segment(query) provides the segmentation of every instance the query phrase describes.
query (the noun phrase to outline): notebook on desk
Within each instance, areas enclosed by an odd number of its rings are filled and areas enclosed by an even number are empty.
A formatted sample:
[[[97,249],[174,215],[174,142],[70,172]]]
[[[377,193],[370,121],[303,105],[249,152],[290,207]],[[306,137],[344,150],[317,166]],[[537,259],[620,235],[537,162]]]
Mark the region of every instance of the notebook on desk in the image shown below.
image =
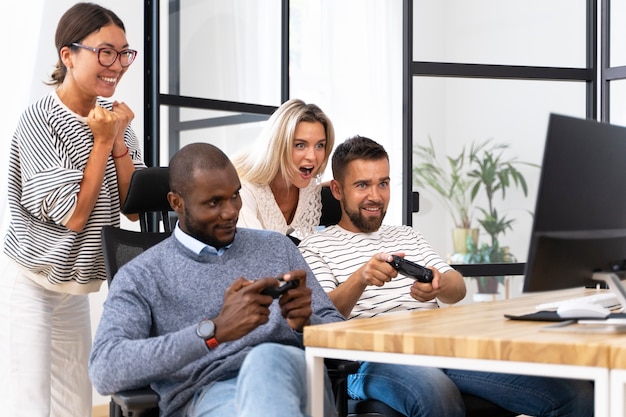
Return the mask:
[[[585,317],[565,318],[559,316],[556,311],[549,311],[545,310],[543,311],[539,311],[532,313],[520,315],[515,315],[507,314],[503,315],[508,319],[513,320],[540,321],[559,322],[563,321],[580,320],[590,320],[594,318]],[[626,319],[626,313],[612,313],[606,318],[615,318]],[[595,319],[600,321],[605,320],[605,318],[601,318],[599,319]]]
[[[579,333],[586,334],[622,334],[626,333],[626,324],[622,323],[613,323],[606,320],[570,320],[562,322],[556,323],[544,326],[539,329],[540,331],[549,332]],[[616,319],[620,321],[625,319]]]

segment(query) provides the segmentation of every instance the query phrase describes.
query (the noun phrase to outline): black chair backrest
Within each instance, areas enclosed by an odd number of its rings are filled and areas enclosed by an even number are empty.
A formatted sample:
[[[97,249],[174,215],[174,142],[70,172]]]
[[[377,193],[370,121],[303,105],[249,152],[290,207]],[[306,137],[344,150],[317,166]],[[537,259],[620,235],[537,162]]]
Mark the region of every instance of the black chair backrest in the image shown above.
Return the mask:
[[[169,167],[149,167],[136,170],[132,175],[126,200],[122,208],[122,213],[127,214],[139,214],[140,227],[142,231],[148,231],[148,227],[150,216],[154,213],[159,213],[165,232],[171,232],[172,228],[172,223],[169,214],[172,209],[167,198],[169,190]]]
[[[320,226],[330,226],[338,223],[341,218],[341,207],[339,201],[334,198],[331,191],[329,186],[323,186],[321,189],[321,195],[322,209],[320,221]]]
[[[103,251],[105,263],[108,285],[110,286],[114,277],[120,267],[147,249],[160,242],[172,234],[169,232],[141,232],[122,229],[111,226],[104,226],[102,230]]]

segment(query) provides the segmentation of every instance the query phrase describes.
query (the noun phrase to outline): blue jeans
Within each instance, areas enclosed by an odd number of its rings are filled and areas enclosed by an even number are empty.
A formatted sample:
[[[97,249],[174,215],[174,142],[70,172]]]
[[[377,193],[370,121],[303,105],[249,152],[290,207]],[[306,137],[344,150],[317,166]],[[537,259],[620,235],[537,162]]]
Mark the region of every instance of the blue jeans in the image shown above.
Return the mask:
[[[227,380],[214,382],[198,391],[186,414],[187,417],[268,417],[293,417],[306,416],[308,394],[306,382],[306,367],[304,350],[296,347],[270,343],[257,345],[248,353],[240,369],[238,376]],[[326,376],[325,387],[325,417],[337,416],[330,381]]]
[[[457,370],[446,370],[445,372],[457,386],[461,392],[472,394],[486,399],[506,409],[522,414],[540,417],[588,417],[594,415],[594,393],[593,384],[589,381],[585,380],[565,379],[497,373],[478,372]]]
[[[385,403],[408,417],[428,416],[437,417],[465,417],[464,405],[459,390],[441,369],[434,368],[367,362],[363,362],[356,374],[348,375],[348,395],[354,399],[375,399]]]
[[[460,392],[471,394],[484,398],[506,409],[519,413],[539,417],[587,417],[593,415],[594,400],[593,385],[588,381],[573,380],[457,370],[443,370],[435,368],[363,362],[357,373],[348,377],[348,392],[351,397],[357,399],[375,399],[385,403],[408,417],[445,416],[465,417],[465,411]]]

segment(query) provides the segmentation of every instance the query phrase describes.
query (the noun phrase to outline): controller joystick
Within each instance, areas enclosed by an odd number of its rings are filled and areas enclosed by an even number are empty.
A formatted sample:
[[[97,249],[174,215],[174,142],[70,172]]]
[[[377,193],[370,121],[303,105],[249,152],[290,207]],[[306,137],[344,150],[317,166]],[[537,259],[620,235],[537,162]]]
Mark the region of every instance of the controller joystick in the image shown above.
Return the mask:
[[[392,255],[393,259],[392,261],[388,262],[390,264],[399,272],[408,277],[413,278],[420,282],[428,283],[432,282],[434,276],[432,270],[396,255]]]
[[[299,285],[299,280],[284,281],[283,276],[276,277],[282,284],[276,287],[272,286],[273,287],[267,287],[261,291],[261,294],[266,295],[270,295],[274,299],[278,298],[284,294],[284,293],[290,289],[297,288]]]

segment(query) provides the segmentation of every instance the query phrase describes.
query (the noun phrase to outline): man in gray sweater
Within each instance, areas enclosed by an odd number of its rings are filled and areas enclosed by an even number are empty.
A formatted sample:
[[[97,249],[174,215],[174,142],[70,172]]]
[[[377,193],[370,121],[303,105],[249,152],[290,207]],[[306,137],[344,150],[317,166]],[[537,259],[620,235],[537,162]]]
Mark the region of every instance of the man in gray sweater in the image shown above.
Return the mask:
[[[149,385],[158,393],[161,416],[261,416],[284,417],[304,416],[307,402],[306,378],[302,331],[306,325],[344,320],[321,287],[296,247],[288,238],[276,232],[236,228],[241,202],[239,194],[240,184],[236,171],[225,154],[212,145],[196,143],[182,148],[171,160],[169,202],[178,215],[179,221],[172,236],[124,265],[115,276],[94,341],[89,364],[90,377],[97,390],[103,395]],[[277,276],[283,276],[285,282],[297,281],[299,285],[275,299],[261,291],[281,285]],[[335,412],[331,393],[327,392],[325,408],[329,416]]]

